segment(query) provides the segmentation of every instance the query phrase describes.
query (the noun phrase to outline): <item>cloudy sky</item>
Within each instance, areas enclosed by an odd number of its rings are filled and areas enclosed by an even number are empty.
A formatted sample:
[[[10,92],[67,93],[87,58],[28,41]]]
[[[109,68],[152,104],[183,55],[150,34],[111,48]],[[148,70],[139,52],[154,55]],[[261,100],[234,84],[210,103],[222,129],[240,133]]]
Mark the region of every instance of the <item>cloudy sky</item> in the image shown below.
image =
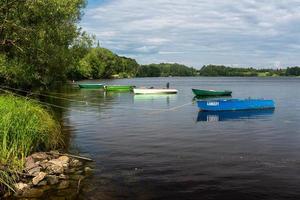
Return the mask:
[[[203,64],[223,64],[231,66],[277,67],[300,65],[300,0],[181,0],[89,0],[81,24],[83,29],[96,36],[102,46],[111,49],[114,53],[134,58],[140,63],[177,62],[200,68]]]

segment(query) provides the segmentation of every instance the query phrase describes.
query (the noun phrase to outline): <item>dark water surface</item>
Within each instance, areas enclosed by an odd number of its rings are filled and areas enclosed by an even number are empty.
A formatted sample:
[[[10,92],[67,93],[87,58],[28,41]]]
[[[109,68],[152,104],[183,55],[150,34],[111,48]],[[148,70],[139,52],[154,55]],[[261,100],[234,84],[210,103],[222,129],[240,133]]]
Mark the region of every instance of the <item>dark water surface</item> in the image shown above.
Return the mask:
[[[138,86],[147,86],[164,87],[166,82],[170,82],[171,87],[179,90],[178,95],[166,96],[135,96],[131,93],[106,93],[95,90],[84,90],[76,89],[66,90],[64,97],[75,100],[64,104],[70,109],[62,113],[66,131],[70,133],[71,151],[78,151],[83,155],[88,155],[95,160],[94,166],[95,170],[93,175],[85,184],[80,199],[101,199],[105,200],[122,199],[242,199],[300,199],[300,79],[296,78],[143,78],[141,79],[107,80],[101,81],[110,84],[130,84]],[[217,89],[228,89],[233,91],[233,97],[238,98],[256,97],[274,99],[276,106],[276,111],[266,111],[215,114],[199,114],[196,104],[192,102],[193,96],[190,88]]]

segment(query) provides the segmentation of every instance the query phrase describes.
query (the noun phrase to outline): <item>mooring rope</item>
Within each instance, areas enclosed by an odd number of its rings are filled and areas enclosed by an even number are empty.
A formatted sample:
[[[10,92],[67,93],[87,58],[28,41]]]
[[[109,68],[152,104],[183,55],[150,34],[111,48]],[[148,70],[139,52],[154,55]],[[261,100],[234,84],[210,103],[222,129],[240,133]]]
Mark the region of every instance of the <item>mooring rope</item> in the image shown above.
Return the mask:
[[[103,104],[95,103],[86,101],[70,99],[68,98],[61,97],[50,95],[38,93],[35,93],[31,91],[27,91],[19,89],[13,88],[6,86],[0,86],[1,89],[5,88],[7,89],[16,91],[25,93],[30,95],[30,94],[47,97],[59,99],[68,101],[72,102],[81,103],[87,105],[99,106],[103,106]],[[147,111],[165,111],[169,109],[165,109],[145,108],[138,107],[124,106],[115,105],[114,107],[117,108],[131,109]]]
[[[88,111],[78,110],[66,107],[53,104],[41,101],[36,99],[31,99],[34,101],[38,102],[42,104],[50,107],[54,107],[67,110],[76,112],[85,113],[91,113],[91,111]],[[0,88],[0,91],[2,91],[6,93],[10,94],[13,92]],[[23,98],[25,97],[16,93],[13,93],[13,95],[18,96]]]
[[[182,108],[190,105],[194,103],[192,102],[188,102],[190,103],[186,103],[182,105],[174,107],[164,110],[151,112],[149,113],[150,115],[154,114],[158,114],[169,111],[177,111]]]
[[[29,95],[34,95],[48,97],[67,101],[71,102],[80,103],[86,105],[98,106],[102,107],[106,104],[102,104],[90,102],[82,100],[76,100],[63,97],[56,96],[47,94],[43,94],[24,90],[1,85],[0,90],[7,92],[12,92],[11,90],[25,93]],[[190,102],[179,106],[177,106],[170,108],[143,108],[139,107],[127,106],[114,105],[114,108],[126,109],[130,109],[147,111],[147,114],[153,115],[154,114],[159,114],[165,112],[172,111],[176,111],[184,107],[191,105],[194,102]],[[39,102],[45,105],[62,109],[78,112],[84,113],[88,112],[89,113],[93,111],[86,111],[73,109],[66,107],[46,102],[35,99],[35,101]],[[20,95],[15,92],[12,93],[18,96],[25,97],[21,95]],[[83,107],[87,107],[85,106],[80,106]],[[4,90],[7,89],[9,90]]]

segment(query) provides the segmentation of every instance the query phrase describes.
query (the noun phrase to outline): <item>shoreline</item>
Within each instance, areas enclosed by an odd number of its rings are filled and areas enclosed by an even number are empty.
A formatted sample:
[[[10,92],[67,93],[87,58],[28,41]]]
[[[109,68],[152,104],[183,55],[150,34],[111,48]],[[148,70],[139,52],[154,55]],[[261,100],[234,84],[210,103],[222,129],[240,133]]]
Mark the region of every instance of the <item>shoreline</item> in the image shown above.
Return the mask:
[[[54,193],[54,196],[60,197],[69,194],[64,194],[64,191],[68,190],[72,190],[71,199],[75,199],[77,195],[80,191],[82,186],[81,182],[87,178],[92,174],[93,170],[87,163],[93,161],[88,158],[66,154],[61,153],[57,151],[52,151],[48,152],[37,152],[32,154],[26,158],[25,165],[21,172],[16,172],[18,175],[13,186],[14,191],[10,190],[2,194],[2,198],[6,199],[17,198],[42,198],[49,193]]]

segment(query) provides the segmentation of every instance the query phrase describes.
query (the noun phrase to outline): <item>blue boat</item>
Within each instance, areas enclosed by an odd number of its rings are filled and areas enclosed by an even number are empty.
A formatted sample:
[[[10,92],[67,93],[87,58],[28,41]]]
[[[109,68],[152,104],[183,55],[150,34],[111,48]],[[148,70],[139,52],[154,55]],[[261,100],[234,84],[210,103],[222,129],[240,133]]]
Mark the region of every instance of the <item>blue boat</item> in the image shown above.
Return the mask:
[[[201,111],[232,111],[243,110],[264,109],[274,109],[275,107],[274,102],[273,100],[255,99],[217,99],[215,100],[201,100],[197,101],[198,106]]]
[[[197,121],[213,122],[220,121],[235,121],[239,120],[264,118],[270,116],[274,113],[274,109],[261,109],[259,110],[251,110],[231,111],[221,111],[223,112],[215,111],[199,112],[197,117]]]

